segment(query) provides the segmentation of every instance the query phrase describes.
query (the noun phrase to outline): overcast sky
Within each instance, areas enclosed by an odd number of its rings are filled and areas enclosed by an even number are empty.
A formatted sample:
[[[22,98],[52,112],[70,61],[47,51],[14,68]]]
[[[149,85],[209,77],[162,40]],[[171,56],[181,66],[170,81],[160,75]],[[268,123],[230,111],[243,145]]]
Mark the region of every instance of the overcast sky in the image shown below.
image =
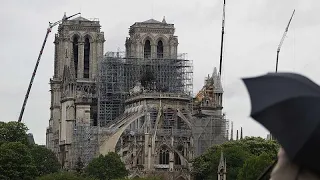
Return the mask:
[[[153,18],[161,21],[164,15],[168,23],[174,23],[179,41],[179,52],[188,53],[188,58],[194,61],[194,93],[202,87],[205,76],[213,71],[214,66],[219,66],[222,7],[223,0],[164,0],[160,1],[150,0],[114,0],[102,1],[92,0],[88,1],[82,0],[57,0],[53,1],[45,0],[1,0],[0,13],[1,26],[0,31],[0,57],[1,61],[0,82],[0,121],[17,121],[28,84],[49,22],[60,20],[66,11],[68,16],[81,10],[83,18],[99,18],[106,38],[105,51],[115,51],[119,48],[123,50],[125,39],[128,35],[128,28],[135,22],[143,21]],[[320,19],[320,1],[313,0],[227,0],[226,11],[226,27],[223,71],[224,101],[224,110],[229,120],[234,122],[234,129],[239,129],[242,125],[245,136],[259,136],[266,137],[267,132],[264,128],[249,117],[250,109],[249,96],[240,78],[259,75],[275,70],[276,50],[294,7],[297,11],[293,20],[287,37],[284,42],[280,56],[279,71],[292,71],[302,73],[320,84],[320,72],[316,70],[320,62]],[[54,47],[53,43],[54,35],[57,31],[57,26],[50,35],[37,73],[24,116],[24,121],[34,135],[37,143],[45,145],[45,130],[48,125],[50,100],[49,81],[53,74]]]

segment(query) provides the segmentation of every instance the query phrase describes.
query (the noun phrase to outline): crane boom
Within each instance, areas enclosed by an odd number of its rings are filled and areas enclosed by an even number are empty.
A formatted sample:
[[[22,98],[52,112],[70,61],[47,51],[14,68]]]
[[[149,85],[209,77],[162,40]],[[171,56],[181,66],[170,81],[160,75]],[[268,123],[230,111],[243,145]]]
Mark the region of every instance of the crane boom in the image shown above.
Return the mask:
[[[224,0],[223,8],[223,12],[222,27],[221,42],[220,58],[219,71],[219,75],[221,76],[222,69],[223,53],[223,46],[224,36],[225,30],[224,32],[225,28],[225,10],[226,0]]]
[[[31,89],[39,64],[43,51],[47,41],[47,39],[52,28],[57,25],[61,23],[64,20],[70,19],[70,18],[75,16],[81,13],[78,13],[68,17],[64,17],[63,19],[56,22],[52,23],[49,22],[49,28],[48,26],[47,30],[42,46],[39,54],[36,63],[34,70],[31,77],[27,91],[24,99],[22,107],[20,113],[19,117],[18,122],[21,122],[27,102]]]
[[[290,25],[295,12],[295,10],[294,10],[287,26],[281,40],[277,49],[277,53],[276,66],[276,72],[278,71],[278,67],[279,55],[282,45],[285,39],[287,33],[289,29],[289,27]]]

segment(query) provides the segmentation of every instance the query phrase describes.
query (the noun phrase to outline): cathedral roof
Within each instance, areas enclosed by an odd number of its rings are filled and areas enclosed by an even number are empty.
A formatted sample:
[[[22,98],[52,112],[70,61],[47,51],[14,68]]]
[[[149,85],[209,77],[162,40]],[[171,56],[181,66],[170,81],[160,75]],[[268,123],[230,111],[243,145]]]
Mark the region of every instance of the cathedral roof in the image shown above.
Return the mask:
[[[154,24],[163,23],[154,19],[150,19],[146,21],[141,22],[144,23],[150,23]]]
[[[91,21],[87,19],[80,16],[78,17],[77,17],[73,19],[70,20],[74,21]]]

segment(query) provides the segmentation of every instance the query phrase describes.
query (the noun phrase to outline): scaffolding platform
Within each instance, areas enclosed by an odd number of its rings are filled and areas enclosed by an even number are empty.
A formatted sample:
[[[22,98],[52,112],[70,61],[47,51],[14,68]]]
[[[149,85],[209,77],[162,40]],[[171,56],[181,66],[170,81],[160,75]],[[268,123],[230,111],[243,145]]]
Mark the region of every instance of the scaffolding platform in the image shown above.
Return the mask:
[[[179,54],[177,58],[172,59],[166,58],[127,58],[124,52],[107,52],[104,58],[100,60],[99,66],[99,71],[97,83],[98,91],[98,119],[102,127],[106,126],[113,122],[120,114],[124,112],[124,102],[130,94],[130,90],[138,83],[141,83],[147,90],[160,92],[175,93],[182,93],[191,97],[193,92],[193,64],[192,60],[186,60],[186,54]],[[143,84],[144,82],[152,79],[152,84]]]

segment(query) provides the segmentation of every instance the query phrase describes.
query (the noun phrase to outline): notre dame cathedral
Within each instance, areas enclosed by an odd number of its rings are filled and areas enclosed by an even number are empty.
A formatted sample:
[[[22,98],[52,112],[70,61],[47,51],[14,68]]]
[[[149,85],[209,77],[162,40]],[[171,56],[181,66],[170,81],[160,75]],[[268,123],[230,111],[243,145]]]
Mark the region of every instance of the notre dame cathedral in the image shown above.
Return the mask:
[[[178,38],[175,34],[174,24],[167,23],[164,17],[162,21],[151,19],[146,21],[134,23],[129,29],[129,37],[124,40],[125,52],[104,52],[104,46],[105,40],[99,20],[80,17],[65,21],[65,15],[62,22],[58,28],[58,32],[55,36],[54,74],[50,80],[51,92],[51,101],[49,126],[46,135],[46,146],[55,152],[64,168],[70,170],[74,169],[76,162],[80,160],[86,165],[97,155],[117,151],[130,173],[130,177],[141,177],[155,175],[174,180],[191,180],[192,159],[201,154],[212,145],[222,143],[228,140],[228,121],[222,111],[222,102],[223,90],[220,77],[215,70],[206,78],[202,89],[193,98],[193,66],[192,61],[187,59],[185,54],[178,54]]]

